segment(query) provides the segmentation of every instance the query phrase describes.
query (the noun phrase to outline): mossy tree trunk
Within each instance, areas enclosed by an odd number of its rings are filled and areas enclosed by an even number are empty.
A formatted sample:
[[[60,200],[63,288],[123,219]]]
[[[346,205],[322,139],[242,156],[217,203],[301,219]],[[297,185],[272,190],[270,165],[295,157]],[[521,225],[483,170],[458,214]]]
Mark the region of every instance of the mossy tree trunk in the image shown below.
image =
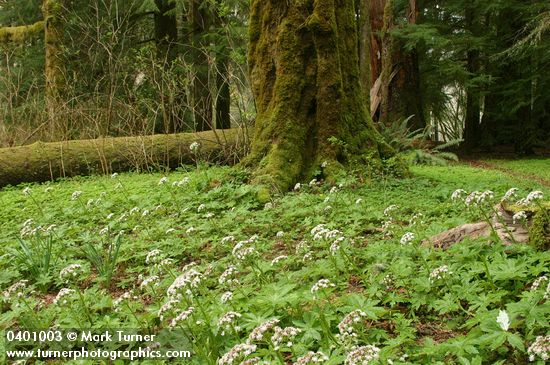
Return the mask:
[[[45,25],[45,90],[46,108],[50,122],[59,118],[59,107],[61,100],[61,93],[65,85],[65,71],[62,57],[63,47],[64,20],[63,16],[65,8],[64,0],[44,0],[42,7]]]
[[[256,127],[250,154],[246,163],[257,166],[256,182],[281,191],[287,191],[297,181],[315,175],[314,171],[321,171],[320,176],[330,180],[344,166],[360,156],[369,156],[370,162],[379,162],[393,154],[392,149],[382,142],[367,113],[359,69],[357,27],[355,2],[351,0],[317,0],[299,1],[251,0],[249,65],[252,87],[257,109]]]

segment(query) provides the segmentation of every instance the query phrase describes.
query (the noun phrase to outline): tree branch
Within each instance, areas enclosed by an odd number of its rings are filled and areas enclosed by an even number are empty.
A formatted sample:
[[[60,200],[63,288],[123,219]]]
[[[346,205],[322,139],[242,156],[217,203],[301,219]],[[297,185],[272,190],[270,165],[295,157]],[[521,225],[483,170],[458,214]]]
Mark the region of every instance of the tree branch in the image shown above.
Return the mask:
[[[10,27],[0,27],[0,44],[17,43],[22,43],[27,40],[35,37],[44,31],[44,21],[39,21],[31,25],[29,25]]]

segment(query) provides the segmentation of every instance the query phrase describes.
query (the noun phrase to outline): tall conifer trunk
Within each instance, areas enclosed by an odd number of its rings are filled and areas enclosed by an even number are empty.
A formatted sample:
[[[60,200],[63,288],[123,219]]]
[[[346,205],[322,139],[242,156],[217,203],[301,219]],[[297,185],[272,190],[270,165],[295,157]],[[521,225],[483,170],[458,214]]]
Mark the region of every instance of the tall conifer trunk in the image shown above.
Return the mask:
[[[381,165],[381,159],[394,155],[392,149],[382,141],[367,113],[359,70],[357,30],[355,0],[317,0],[301,1],[251,0],[249,65],[252,87],[257,109],[257,116],[251,154],[246,162],[257,166],[256,182],[284,191],[301,179],[313,176],[315,171],[320,171],[323,177],[331,179],[340,168],[360,157],[365,157],[362,162]]]

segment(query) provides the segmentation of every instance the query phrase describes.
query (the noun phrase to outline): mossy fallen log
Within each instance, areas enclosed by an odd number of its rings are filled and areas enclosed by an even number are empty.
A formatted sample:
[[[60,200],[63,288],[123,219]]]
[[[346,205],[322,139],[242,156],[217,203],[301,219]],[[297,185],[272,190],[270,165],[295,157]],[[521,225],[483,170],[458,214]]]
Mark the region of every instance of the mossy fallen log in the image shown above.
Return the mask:
[[[18,26],[10,27],[0,27],[0,44],[15,43],[22,43],[27,40],[35,37],[39,34],[44,31],[44,21],[39,21],[31,25]]]
[[[243,129],[231,129],[191,133],[130,137],[107,138],[46,143],[40,142],[25,146],[0,149],[0,188],[9,185],[15,185],[26,182],[43,182],[71,176],[96,174],[107,174],[128,171],[148,171],[163,168],[175,168],[184,164],[194,164],[197,159],[230,164],[235,163],[238,156],[247,145],[248,134]],[[200,148],[196,154],[189,149],[192,142],[199,142]]]

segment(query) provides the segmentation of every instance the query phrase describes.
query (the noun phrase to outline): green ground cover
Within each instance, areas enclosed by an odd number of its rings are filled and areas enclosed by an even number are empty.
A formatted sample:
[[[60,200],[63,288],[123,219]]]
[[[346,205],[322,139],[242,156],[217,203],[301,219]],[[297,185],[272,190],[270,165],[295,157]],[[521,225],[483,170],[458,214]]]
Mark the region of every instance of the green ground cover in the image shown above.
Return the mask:
[[[514,172],[527,175],[531,175],[550,182],[550,159],[538,158],[540,159],[525,159],[513,160],[489,159],[484,161],[501,168],[508,169]]]
[[[422,240],[457,225],[480,220],[483,212],[450,199],[455,189],[495,192],[488,207],[515,186],[521,198],[533,190],[540,190],[547,198],[550,191],[532,181],[517,179],[497,171],[456,166],[448,167],[414,167],[411,179],[384,178],[363,182],[343,177],[337,186],[303,184],[298,190],[264,204],[257,201],[254,187],[247,185],[248,172],[217,167],[158,175],[123,174],[113,177],[92,177],[0,190],[0,248],[1,328],[140,328],[143,332],[177,336],[178,343],[194,353],[190,359],[168,361],[172,363],[215,364],[289,363],[306,364],[308,351],[321,352],[327,357],[326,364],[525,364],[531,355],[536,364],[543,364],[542,353],[532,346],[538,336],[548,335],[550,312],[548,281],[541,278],[537,289],[531,285],[548,272],[550,252],[527,245],[504,246],[496,239],[467,240],[444,251],[420,244]],[[163,363],[157,360],[134,360],[134,364]]]

